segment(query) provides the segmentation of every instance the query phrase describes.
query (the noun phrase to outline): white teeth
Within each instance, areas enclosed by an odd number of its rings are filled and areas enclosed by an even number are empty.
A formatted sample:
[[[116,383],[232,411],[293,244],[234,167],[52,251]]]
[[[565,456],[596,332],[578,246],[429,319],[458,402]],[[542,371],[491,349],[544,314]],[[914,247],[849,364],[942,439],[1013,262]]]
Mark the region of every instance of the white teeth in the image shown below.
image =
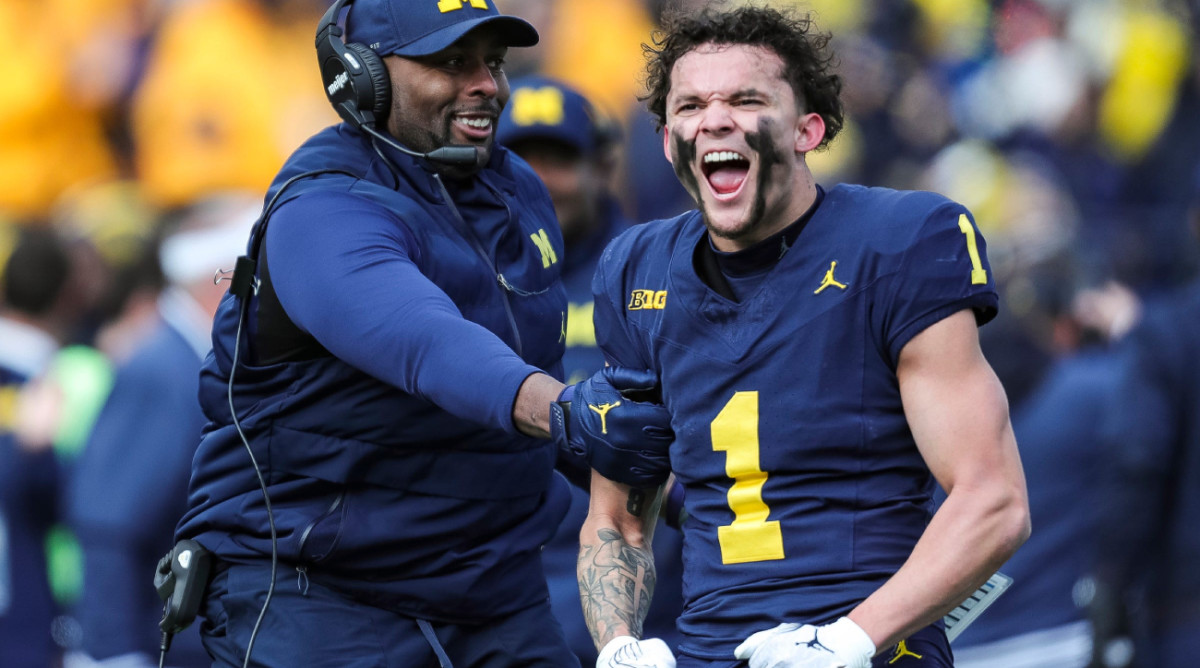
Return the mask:
[[[733,161],[747,161],[747,159],[738,153],[731,151],[717,151],[706,154],[703,158],[703,162],[707,164],[711,163]]]
[[[474,128],[483,129],[491,126],[491,118],[477,118],[459,117],[457,120],[469,126]]]

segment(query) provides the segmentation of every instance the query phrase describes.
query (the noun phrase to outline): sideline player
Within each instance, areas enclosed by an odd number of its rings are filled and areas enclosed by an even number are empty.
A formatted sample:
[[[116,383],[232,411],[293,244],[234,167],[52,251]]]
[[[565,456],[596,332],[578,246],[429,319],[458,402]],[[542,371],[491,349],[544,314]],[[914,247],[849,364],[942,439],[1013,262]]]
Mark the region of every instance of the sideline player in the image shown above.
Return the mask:
[[[979,349],[977,326],[993,318],[998,301],[982,238],[966,208],[937,194],[842,185],[826,190],[816,183],[804,156],[832,140],[842,125],[839,78],[829,72],[828,39],[807,18],[769,8],[747,7],[668,17],[648,61],[648,106],[664,128],[664,150],[699,209],[672,219],[637,226],[608,246],[594,281],[597,341],[612,364],[657,370],[676,439],[670,450],[671,468],[686,490],[684,598],[678,666],[817,668],[882,666],[951,666],[953,660],[940,619],[1011,555],[1030,532],[1026,491],[1003,388]],[[631,488],[596,476],[578,565],[586,617],[601,653],[599,666],[675,666],[675,659],[655,639],[639,640],[653,566],[643,519],[626,510]],[[949,495],[935,515],[930,496],[938,483]]]

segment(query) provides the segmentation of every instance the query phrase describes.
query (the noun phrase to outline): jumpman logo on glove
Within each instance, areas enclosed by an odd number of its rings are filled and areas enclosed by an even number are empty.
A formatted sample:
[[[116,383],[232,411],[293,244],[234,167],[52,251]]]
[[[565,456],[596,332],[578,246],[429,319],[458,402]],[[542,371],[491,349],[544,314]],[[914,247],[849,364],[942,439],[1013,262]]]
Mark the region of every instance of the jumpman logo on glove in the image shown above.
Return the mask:
[[[622,404],[619,400],[615,402],[605,403],[600,405],[588,404],[589,409],[600,415],[601,423],[601,434],[608,434],[607,429],[606,420],[608,411]]]

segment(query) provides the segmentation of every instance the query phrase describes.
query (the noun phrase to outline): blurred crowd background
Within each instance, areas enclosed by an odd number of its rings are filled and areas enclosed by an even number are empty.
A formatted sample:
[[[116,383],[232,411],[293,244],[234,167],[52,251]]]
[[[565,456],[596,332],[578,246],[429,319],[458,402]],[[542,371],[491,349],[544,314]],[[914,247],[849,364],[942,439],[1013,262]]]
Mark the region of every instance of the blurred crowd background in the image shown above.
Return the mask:
[[[0,455],[0,527],[35,526],[37,560],[22,559],[12,540],[0,541],[0,617],[11,615],[21,586],[50,587],[55,600],[54,653],[80,653],[79,606],[86,581],[80,537],[99,531],[87,523],[97,484],[79,485],[94,424],[121,368],[151,343],[168,291],[210,280],[215,268],[232,269],[234,254],[196,230],[237,226],[241,236],[256,214],[264,191],[283,159],[311,133],[337,121],[322,92],[313,45],[315,26],[329,0],[2,0],[0,36],[10,46],[0,79],[0,255],[4,286],[0,317],[36,325],[57,347],[38,363],[21,349],[9,352],[29,367],[24,377],[0,378],[0,432],[12,453]],[[828,150],[809,158],[821,185],[843,182],[938,191],[970,207],[984,233],[1003,301],[999,318],[982,330],[985,351],[1007,389],[1028,467],[1035,502],[1041,485],[1080,472],[1078,462],[1098,459],[1098,441],[1073,433],[1083,451],[1044,457],[1024,450],[1044,432],[1022,432],[1021,415],[1036,408],[1066,414],[1042,391],[1060,363],[1085,351],[1112,355],[1145,313],[1192,281],[1200,264],[1200,59],[1197,52],[1200,3],[1188,0],[777,0],[771,4],[811,9],[820,28],[833,33],[847,112],[846,128]],[[615,194],[635,222],[670,216],[691,206],[662,155],[662,138],[639,103],[642,50],[667,3],[651,0],[499,0],[500,10],[528,18],[543,35],[540,46],[509,52],[509,78],[536,73],[561,79],[588,95],[617,137]],[[33,481],[18,464],[36,456],[53,459],[46,489],[19,497]],[[144,497],[131,508],[178,507],[182,499]],[[160,555],[170,547],[170,535],[145,538]],[[1061,548],[1079,553],[1095,548],[1076,539]],[[1073,495],[1059,514],[1089,505]],[[15,340],[0,326],[0,353]],[[1080,556],[1073,572],[1090,570],[1090,557]],[[1184,327],[1191,343],[1200,344],[1200,329]],[[102,541],[124,533],[102,524]],[[1079,427],[1097,429],[1102,410]],[[1091,384],[1118,383],[1116,371]]]

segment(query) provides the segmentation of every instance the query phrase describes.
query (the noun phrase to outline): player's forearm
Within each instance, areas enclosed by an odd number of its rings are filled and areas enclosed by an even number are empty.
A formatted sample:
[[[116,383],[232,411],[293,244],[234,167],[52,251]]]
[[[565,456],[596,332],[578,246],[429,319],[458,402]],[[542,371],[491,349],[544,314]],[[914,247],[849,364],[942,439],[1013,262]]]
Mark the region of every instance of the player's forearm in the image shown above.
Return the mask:
[[[651,529],[658,511],[654,504],[642,504],[638,515],[629,514],[629,493],[638,494],[642,493],[593,474],[592,499],[588,517],[581,530],[577,573],[584,619],[598,650],[615,637],[625,635],[641,638],[644,621],[647,615],[656,581],[656,574],[651,546]]]
[[[888,582],[849,614],[867,633],[878,648],[887,647],[938,619],[974,592],[1022,543],[1029,534],[1029,512],[1023,472],[1009,417],[1003,388],[979,348],[976,320],[970,311],[960,311],[932,325],[913,338],[902,350],[897,371],[904,411],[916,443],[929,469],[949,495],[924,531],[905,564]]]
[[[998,483],[991,489],[972,489],[961,485],[952,491],[927,528],[903,567],[886,583],[848,615],[866,631],[878,648],[888,647],[939,619],[969,596],[1014,553],[1029,534],[1029,513],[1023,488]]]

